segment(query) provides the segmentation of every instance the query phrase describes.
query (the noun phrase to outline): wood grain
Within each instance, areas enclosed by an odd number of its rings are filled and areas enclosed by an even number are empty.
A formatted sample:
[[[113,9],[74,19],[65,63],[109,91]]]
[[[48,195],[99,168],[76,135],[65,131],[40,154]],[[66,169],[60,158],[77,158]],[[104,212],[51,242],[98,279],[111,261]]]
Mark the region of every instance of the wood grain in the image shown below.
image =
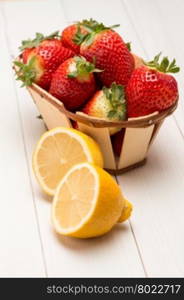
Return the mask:
[[[42,195],[35,180],[31,177],[32,188],[35,200],[36,209],[43,246],[47,272],[48,276],[55,277],[63,277],[67,276],[71,277],[108,276],[120,276],[124,277],[131,276],[144,276],[144,271],[129,224],[119,225],[109,234],[99,239],[95,239],[88,241],[82,241],[73,239],[59,238],[54,234],[50,218],[50,208],[51,204],[44,195]],[[56,29],[64,27],[67,23],[65,20],[66,10],[66,5],[59,1],[55,1],[55,5],[53,7],[53,1],[48,0],[46,1],[37,1],[37,5],[31,1],[8,3],[4,6],[4,10],[6,17],[6,27],[10,50],[13,55],[17,55],[17,47],[22,39],[33,36],[35,31],[47,33]],[[28,160],[31,170],[31,156],[35,143],[44,129],[42,122],[36,118],[37,111],[30,97],[25,89],[21,89],[17,86],[18,99],[20,107],[26,146],[28,156]],[[81,17],[84,18],[86,13],[85,11],[90,8],[93,9],[93,17],[95,12],[92,4],[86,3]],[[16,10],[17,19],[15,24],[11,21]],[[75,11],[75,16],[78,20],[80,10]],[[67,5],[71,5],[68,0]]]
[[[16,92],[14,86],[14,79],[12,75],[11,60],[7,46],[7,41],[4,33],[5,27],[0,3],[0,40],[1,44],[0,51],[1,62],[0,75],[0,88],[1,100],[0,121],[1,125],[0,136],[0,175],[1,197],[0,220],[0,277],[36,277],[45,276],[43,254],[36,214],[32,191],[30,183],[30,176],[27,163],[27,153],[25,148],[25,144],[19,105],[17,101]]]
[[[183,81],[183,69],[177,77],[179,83],[180,97],[179,107],[173,117],[169,117],[164,123],[158,136],[151,147],[147,164],[141,168],[117,177],[126,197],[133,202],[135,208],[130,223],[119,225],[109,234],[101,238],[82,241],[74,239],[58,237],[53,231],[50,219],[50,212],[51,200],[42,194],[33,176],[31,169],[31,156],[37,140],[45,130],[43,122],[35,117],[39,114],[26,89],[20,89],[20,85],[13,80],[11,68],[11,59],[19,54],[18,48],[20,41],[29,37],[33,37],[35,32],[49,33],[62,28],[73,21],[92,17],[109,25],[120,23],[118,30],[126,42],[131,41],[133,52],[146,59],[150,59],[161,50],[171,58],[176,57],[178,63],[183,67],[183,57],[184,43],[181,37],[181,29],[183,25],[184,2],[180,0],[127,0],[85,0],[50,0],[0,1],[0,40],[1,44],[0,53],[2,59],[0,72],[2,107],[0,112],[1,128],[0,135],[1,139],[0,158],[1,171],[0,175],[1,185],[0,236],[1,247],[0,252],[0,276],[21,276],[86,277],[91,276],[102,277],[171,276],[184,276],[184,228],[183,212],[184,208],[184,154]]]
[[[182,213],[184,208],[183,197],[184,199],[183,163],[184,141],[181,134],[183,126],[183,91],[180,95],[179,107],[174,114],[175,118],[171,117],[165,121],[161,130],[151,147],[147,164],[141,169],[127,174],[118,178],[119,182],[122,183],[130,198],[135,204],[135,211],[137,212],[132,218],[132,227],[136,237],[146,268],[148,276],[162,277],[167,276],[184,276],[184,259],[182,255],[184,244],[182,236],[184,227]],[[181,16],[180,19],[180,25],[177,19],[177,10],[184,10],[184,5],[183,1],[150,1],[145,0],[137,1],[133,0],[129,1],[126,0],[121,2],[129,20],[123,19],[126,25],[130,19],[130,27],[135,30],[136,42],[141,46],[146,58],[150,59],[162,49],[164,55],[168,55],[169,57],[179,59],[177,45],[171,41],[175,36],[175,31],[179,32],[181,24]],[[170,23],[168,34],[166,36],[166,30],[168,22],[174,14],[174,28]],[[183,83],[182,72],[176,76],[179,83],[180,91]],[[178,40],[180,47],[180,53],[184,46],[184,42]],[[164,12],[164,3],[167,8]],[[162,15],[160,8],[162,6]]]

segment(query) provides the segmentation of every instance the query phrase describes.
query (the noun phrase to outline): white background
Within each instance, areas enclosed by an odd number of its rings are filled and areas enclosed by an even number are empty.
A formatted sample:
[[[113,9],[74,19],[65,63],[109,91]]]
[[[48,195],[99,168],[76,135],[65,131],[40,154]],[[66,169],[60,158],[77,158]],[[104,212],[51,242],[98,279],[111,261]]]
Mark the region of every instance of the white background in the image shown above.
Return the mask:
[[[183,36],[184,20],[184,0],[49,0],[11,1],[0,1],[0,154],[0,277],[6,277],[107,277],[141,277],[184,276],[184,114],[183,93],[184,40]],[[50,218],[50,200],[42,194],[33,176],[31,166],[31,155],[36,142],[44,130],[43,122],[35,117],[39,115],[26,89],[20,89],[20,85],[15,82],[14,75],[11,68],[12,60],[18,53],[17,49],[23,39],[34,36],[35,32],[49,33],[62,28],[71,22],[91,17],[103,22],[108,25],[120,23],[119,32],[127,42],[132,41],[132,51],[148,60],[161,51],[171,58],[175,57],[182,70],[177,76],[180,90],[180,100],[179,107],[172,117],[166,120],[150,152],[147,164],[141,168],[118,177],[119,182],[125,195],[134,205],[134,212],[130,222],[117,226],[107,235],[97,239],[85,240],[79,240],[63,237],[59,238],[52,229]]]

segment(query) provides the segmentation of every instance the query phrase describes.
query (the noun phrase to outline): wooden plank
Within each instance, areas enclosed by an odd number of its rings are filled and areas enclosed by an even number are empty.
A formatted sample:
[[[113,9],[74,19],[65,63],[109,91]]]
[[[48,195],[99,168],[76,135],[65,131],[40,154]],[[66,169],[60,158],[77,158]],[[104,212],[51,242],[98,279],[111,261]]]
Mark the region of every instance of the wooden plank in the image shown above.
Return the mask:
[[[144,276],[143,268],[139,258],[135,243],[128,223],[123,225],[119,225],[109,234],[101,238],[85,241],[65,238],[59,239],[53,232],[50,222],[50,203],[44,200],[45,196],[43,196],[34,180],[32,182],[35,195],[40,227],[47,265],[48,275],[53,277],[56,276],[63,277],[67,276],[71,277],[90,276]],[[7,20],[7,27],[11,50],[15,56],[16,54],[17,41],[30,36],[36,31],[42,31],[47,33],[56,29],[64,27],[65,22],[62,8],[59,1],[55,1],[53,7],[53,1],[48,0],[44,1],[27,1],[24,3],[20,2],[18,6],[13,3],[6,3],[5,8],[5,12]],[[26,139],[26,146],[29,162],[34,145],[43,130],[43,126],[42,122],[36,119],[37,111],[26,91],[18,88],[17,90],[23,122],[23,126]],[[95,17],[95,10],[92,3],[83,3],[83,5],[79,3],[79,7],[75,8],[75,1],[72,4],[72,14],[75,9],[75,19],[78,18],[80,12],[83,11],[83,17],[87,17],[85,11],[90,10]],[[17,23],[11,23],[11,21],[16,12]],[[66,1],[65,5],[71,5],[71,1]],[[106,14],[109,15],[110,6]]]
[[[60,10],[60,5],[59,1],[55,1],[55,6],[53,6],[53,1],[42,1],[21,1],[4,3],[4,12],[6,19],[6,28],[10,50],[15,58],[17,55],[17,47],[22,39],[29,37],[34,36],[35,32],[39,32],[48,33],[61,27],[64,19],[61,14],[57,14]],[[42,194],[33,176],[31,162],[32,153],[36,143],[45,129],[43,122],[37,118],[39,113],[28,92],[26,89],[20,89],[20,84],[16,84],[16,90],[22,119],[25,141],[25,145],[29,167],[31,174],[31,181],[35,198],[35,205],[38,217],[39,227],[43,245],[44,258],[46,262],[46,269],[48,269],[47,275],[50,276],[49,270],[50,270],[48,261],[52,264],[52,256],[48,250],[50,245],[55,244],[53,241],[53,234],[50,222],[50,202],[46,196]],[[16,23],[11,23],[15,13],[17,17]],[[59,260],[59,258],[55,256],[55,260]],[[62,273],[62,268],[60,268],[60,273]],[[44,14],[40,12],[44,10]],[[24,29],[20,28],[24,27]]]
[[[180,66],[180,71],[177,75],[177,79],[179,83],[179,91],[180,97],[179,108],[175,114],[177,123],[184,136],[184,105],[183,101],[184,95],[183,85],[184,69],[183,53],[184,45],[184,41],[181,37],[181,28],[183,27],[183,23],[184,1],[180,0],[173,1],[157,0],[155,4],[156,5],[159,18],[162,23],[163,33],[167,43],[169,51],[171,51],[173,57],[175,57],[178,65]],[[170,21],[172,18],[172,22]]]
[[[184,167],[184,143],[171,117],[170,120],[164,122],[163,126],[150,150],[147,164],[141,168],[130,172],[118,177],[119,184],[123,186],[125,194],[131,199],[134,205],[135,212],[131,219],[132,225],[147,271],[149,277],[184,277],[184,245],[183,241],[184,231],[184,221],[183,217],[184,203],[184,177],[183,173]]]
[[[182,201],[183,197],[183,142],[171,117],[165,123],[163,128],[151,150],[148,163],[145,167],[118,177],[126,194],[135,205],[135,212],[131,222],[149,276],[183,276],[183,246],[182,242],[183,230],[183,205]],[[108,235],[96,240],[82,241],[65,238],[61,239],[54,235],[49,222],[50,208],[50,203],[43,200],[44,196],[40,192],[38,186],[34,182],[34,192],[36,196],[36,205],[39,212],[39,218],[47,264],[50,276],[108,276],[140,276],[144,275],[139,259],[135,250],[132,237],[129,233],[128,225],[117,227]],[[92,16],[107,23],[122,23],[120,31],[127,40],[135,41],[132,49],[140,55],[151,57],[161,49],[170,56],[174,56],[177,43],[174,49],[171,44],[173,37],[171,26],[175,25],[175,34],[178,27],[177,19],[168,28],[168,34],[164,24],[168,16],[164,17],[164,23],[159,16],[160,10],[155,11],[153,1],[141,1],[136,6],[136,1],[125,1],[125,7],[117,0],[116,14],[111,15],[115,5],[110,1],[95,1],[90,5],[85,1],[63,1],[68,21]],[[53,6],[53,1],[41,1],[14,1],[6,3],[5,10],[7,20],[11,53],[15,55],[18,41],[31,35],[36,31],[42,31],[47,33],[51,30],[48,21],[52,17],[53,32],[65,20],[58,13],[60,4],[55,0],[56,10]],[[44,129],[42,122],[36,119],[37,111],[26,91],[18,88],[19,102],[23,120],[23,124],[26,141],[26,149],[30,160],[33,145]],[[181,6],[173,4],[167,3],[179,18],[178,22],[182,20],[180,10]],[[177,60],[181,61],[181,47],[178,47]],[[179,121],[178,115],[180,108],[177,112],[177,119],[181,129],[182,115]],[[11,97],[11,107],[8,106],[9,112],[14,108]],[[11,23],[16,11],[16,23]],[[11,117],[5,125],[10,126]],[[177,39],[182,30],[178,29]],[[182,3],[177,0],[178,5]],[[39,13],[44,10],[44,14]],[[8,80],[8,89],[10,84]],[[12,148],[12,142],[9,147]]]
[[[60,30],[60,26],[64,23],[64,17],[61,11],[59,15],[60,5],[59,0],[57,0],[51,5],[51,0],[28,0],[24,1],[20,0],[14,1],[8,1],[3,3],[4,7],[5,15],[7,15],[8,20],[7,24],[6,31],[10,33],[11,31],[11,36],[9,40],[9,46],[11,53],[14,57],[17,57],[19,53],[18,47],[21,45],[21,41],[30,38],[34,38],[36,32],[40,32],[47,35],[57,30]],[[16,20],[16,22],[12,22],[12,20]],[[8,11],[8,15],[6,14]]]
[[[146,166],[126,174],[118,177],[119,182],[123,184],[126,193],[133,201],[136,213],[132,218],[132,227],[134,232],[147,270],[148,276],[160,277],[175,277],[184,275],[184,260],[183,256],[184,246],[182,241],[184,224],[182,212],[184,208],[183,200],[184,196],[184,184],[183,177],[184,159],[183,161],[184,149],[183,140],[172,117],[164,122],[163,126],[150,150],[148,157],[148,162]],[[124,22],[131,20],[130,26],[136,30],[137,41],[143,48],[145,55],[150,58],[161,50],[164,50],[164,54],[181,59],[177,54],[176,47],[178,47],[178,51],[182,54],[183,42],[178,46],[172,47],[172,38],[176,29],[180,32],[178,22],[173,32],[171,28],[174,21],[170,25],[167,36],[165,28],[174,14],[176,19],[181,8],[180,1],[175,2],[171,1],[159,1],[160,4],[172,7],[161,16],[160,12],[154,1],[141,0],[139,1],[132,0],[130,1],[121,1],[129,19],[124,18]],[[175,114],[177,122],[182,130],[183,120],[181,120],[183,105],[180,100],[179,108]],[[181,75],[176,75],[179,82],[181,82]]]
[[[0,113],[0,120],[1,126],[0,135],[1,145],[0,166],[1,198],[0,221],[0,277],[44,277],[45,274],[42,248],[39,233],[32,190],[30,184],[30,175],[27,167],[26,154],[21,118],[20,114],[13,82],[11,64],[10,58],[8,53],[6,37],[4,33],[5,31],[4,22],[1,7],[2,3],[0,3],[0,54],[1,58],[0,79],[1,108]]]

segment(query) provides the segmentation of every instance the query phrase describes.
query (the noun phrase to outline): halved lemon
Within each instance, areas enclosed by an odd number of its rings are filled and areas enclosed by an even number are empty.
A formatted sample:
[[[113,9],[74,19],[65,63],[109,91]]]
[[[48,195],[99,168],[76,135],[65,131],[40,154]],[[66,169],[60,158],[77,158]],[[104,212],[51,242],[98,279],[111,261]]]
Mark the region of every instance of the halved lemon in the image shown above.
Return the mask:
[[[90,137],[77,130],[68,128],[58,127],[44,133],[38,142],[35,150],[33,156],[33,169],[37,179],[42,188],[46,193],[50,195],[54,195],[56,188],[58,184],[69,169],[74,165],[83,162],[88,162],[93,163],[103,168],[103,157],[99,147],[97,143]]]
[[[120,188],[112,176],[99,167],[88,163],[83,163],[74,166],[70,169],[58,185],[52,206],[52,218],[55,230],[60,234],[73,237],[84,238],[95,237],[104,234],[110,230],[117,222],[124,221],[131,215],[127,213],[127,206],[129,202],[123,197]],[[124,208],[126,207],[125,215],[124,212]]]

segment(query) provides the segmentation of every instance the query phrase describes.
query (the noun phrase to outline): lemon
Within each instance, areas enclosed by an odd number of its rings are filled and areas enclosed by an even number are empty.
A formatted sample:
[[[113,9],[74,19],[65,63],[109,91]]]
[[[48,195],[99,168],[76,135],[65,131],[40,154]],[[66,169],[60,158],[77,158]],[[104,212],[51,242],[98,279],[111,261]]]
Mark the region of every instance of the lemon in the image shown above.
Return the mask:
[[[127,220],[131,215],[133,208],[132,204],[126,199],[125,198],[125,202],[123,210],[121,215],[118,221],[120,223],[121,223]]]
[[[123,196],[122,196],[120,188],[112,176],[99,167],[88,163],[82,163],[72,167],[63,178],[57,187],[52,206],[52,219],[55,230],[60,234],[73,237],[84,238],[94,237],[102,235],[109,231],[122,217],[123,222],[130,214],[124,211],[125,204],[127,203]]]
[[[68,128],[58,127],[44,133],[38,142],[35,150],[33,156],[33,169],[36,177],[43,190],[50,195],[54,195],[57,186],[68,170],[74,165],[83,162],[88,162],[93,163],[103,168],[103,159],[102,154],[98,145],[92,138],[82,133],[77,130]]]

